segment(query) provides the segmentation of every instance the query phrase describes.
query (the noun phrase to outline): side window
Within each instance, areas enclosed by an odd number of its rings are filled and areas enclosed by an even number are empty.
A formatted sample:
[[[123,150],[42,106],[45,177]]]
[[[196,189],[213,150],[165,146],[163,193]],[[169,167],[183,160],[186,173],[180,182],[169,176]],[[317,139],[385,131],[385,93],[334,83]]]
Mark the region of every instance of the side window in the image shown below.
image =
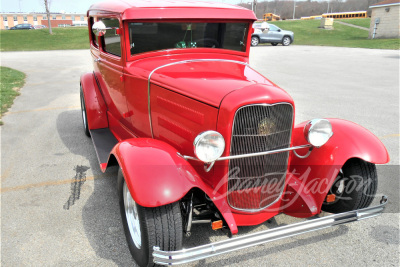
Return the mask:
[[[277,27],[271,24],[270,23],[270,27],[269,30],[272,31],[276,31],[279,29]]]
[[[119,21],[118,19],[114,19],[104,18],[105,19],[100,19],[103,21],[107,28],[115,28],[113,29],[108,29],[105,34],[102,38],[102,42],[104,51],[117,56],[121,56],[121,49],[120,36],[116,33],[116,29],[120,27],[119,25]]]

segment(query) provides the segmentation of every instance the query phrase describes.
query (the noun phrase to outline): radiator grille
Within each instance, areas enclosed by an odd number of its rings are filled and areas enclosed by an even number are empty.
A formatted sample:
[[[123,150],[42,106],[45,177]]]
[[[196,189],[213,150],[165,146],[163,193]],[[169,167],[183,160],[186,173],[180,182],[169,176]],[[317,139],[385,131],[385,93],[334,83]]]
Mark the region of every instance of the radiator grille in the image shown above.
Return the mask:
[[[228,201],[232,208],[243,210],[259,210],[265,208],[275,202],[281,194],[285,181],[289,152],[268,155],[235,159],[230,160],[229,165],[228,188]],[[290,146],[291,134],[293,119],[293,109],[291,105],[286,103],[271,105],[253,105],[240,108],[236,113],[234,120],[230,153],[232,155],[240,155],[278,149],[287,148]]]

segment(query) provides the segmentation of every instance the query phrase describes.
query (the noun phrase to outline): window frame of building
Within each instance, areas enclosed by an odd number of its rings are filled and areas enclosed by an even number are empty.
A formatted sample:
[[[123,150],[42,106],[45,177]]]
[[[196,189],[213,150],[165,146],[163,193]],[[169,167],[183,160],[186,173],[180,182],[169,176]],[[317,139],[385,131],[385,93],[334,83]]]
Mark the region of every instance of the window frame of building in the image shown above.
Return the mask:
[[[66,17],[64,13],[62,16],[62,20],[66,20]]]
[[[25,15],[23,15],[23,18],[24,22],[27,21],[27,16]]]
[[[8,20],[7,16],[3,16],[3,21],[8,21]]]
[[[36,21],[37,21],[37,16],[35,16],[37,15],[33,16],[33,20]]]
[[[80,21],[84,21],[84,16],[82,14],[80,17]]]
[[[18,17],[15,15],[14,14],[13,19],[14,21],[18,21]]]
[[[74,21],[75,21],[75,15],[71,15],[71,20]]]
[[[56,15],[52,15],[52,19],[55,20],[57,19],[57,16]]]

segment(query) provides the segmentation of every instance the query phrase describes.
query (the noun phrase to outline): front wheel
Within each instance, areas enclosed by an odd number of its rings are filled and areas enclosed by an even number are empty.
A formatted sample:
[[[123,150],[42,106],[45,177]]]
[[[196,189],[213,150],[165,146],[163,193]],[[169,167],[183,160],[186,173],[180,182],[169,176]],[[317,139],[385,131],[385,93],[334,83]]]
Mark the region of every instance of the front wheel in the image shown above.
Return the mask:
[[[375,164],[369,163],[359,159],[351,159],[345,163],[328,194],[328,198],[332,199],[328,202],[326,199],[322,206],[322,210],[333,213],[338,213],[360,209],[368,207],[374,199],[377,189],[378,182]]]
[[[179,203],[177,202],[162,206],[153,208],[149,208],[143,207],[136,203],[132,197],[123,176],[121,169],[119,170],[118,179],[121,215],[127,241],[129,249],[135,262],[140,266],[154,266],[152,252],[154,246],[158,246],[161,250],[168,251],[180,250],[182,247],[182,232],[183,234],[181,213]]]
[[[287,36],[285,36],[282,40],[282,45],[285,46],[289,46],[291,43],[291,38]]]
[[[251,39],[251,46],[257,46],[259,43],[259,38],[257,36],[253,36]]]

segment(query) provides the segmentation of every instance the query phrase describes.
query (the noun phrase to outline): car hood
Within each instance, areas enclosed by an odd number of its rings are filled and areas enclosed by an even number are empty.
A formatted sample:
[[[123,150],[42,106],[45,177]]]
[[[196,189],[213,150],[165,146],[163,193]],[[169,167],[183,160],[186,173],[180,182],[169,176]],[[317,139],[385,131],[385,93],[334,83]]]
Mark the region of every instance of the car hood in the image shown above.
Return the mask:
[[[281,31],[282,34],[293,35],[294,33],[292,31],[282,30]]]
[[[147,69],[146,78],[150,78],[151,83],[168,89],[210,105],[219,107],[221,102],[226,95],[236,90],[255,84],[263,84],[275,87],[280,90],[281,89],[254,70],[245,62],[223,59],[192,59],[194,60],[179,61],[171,62],[154,67],[150,70],[149,64],[145,64]]]

